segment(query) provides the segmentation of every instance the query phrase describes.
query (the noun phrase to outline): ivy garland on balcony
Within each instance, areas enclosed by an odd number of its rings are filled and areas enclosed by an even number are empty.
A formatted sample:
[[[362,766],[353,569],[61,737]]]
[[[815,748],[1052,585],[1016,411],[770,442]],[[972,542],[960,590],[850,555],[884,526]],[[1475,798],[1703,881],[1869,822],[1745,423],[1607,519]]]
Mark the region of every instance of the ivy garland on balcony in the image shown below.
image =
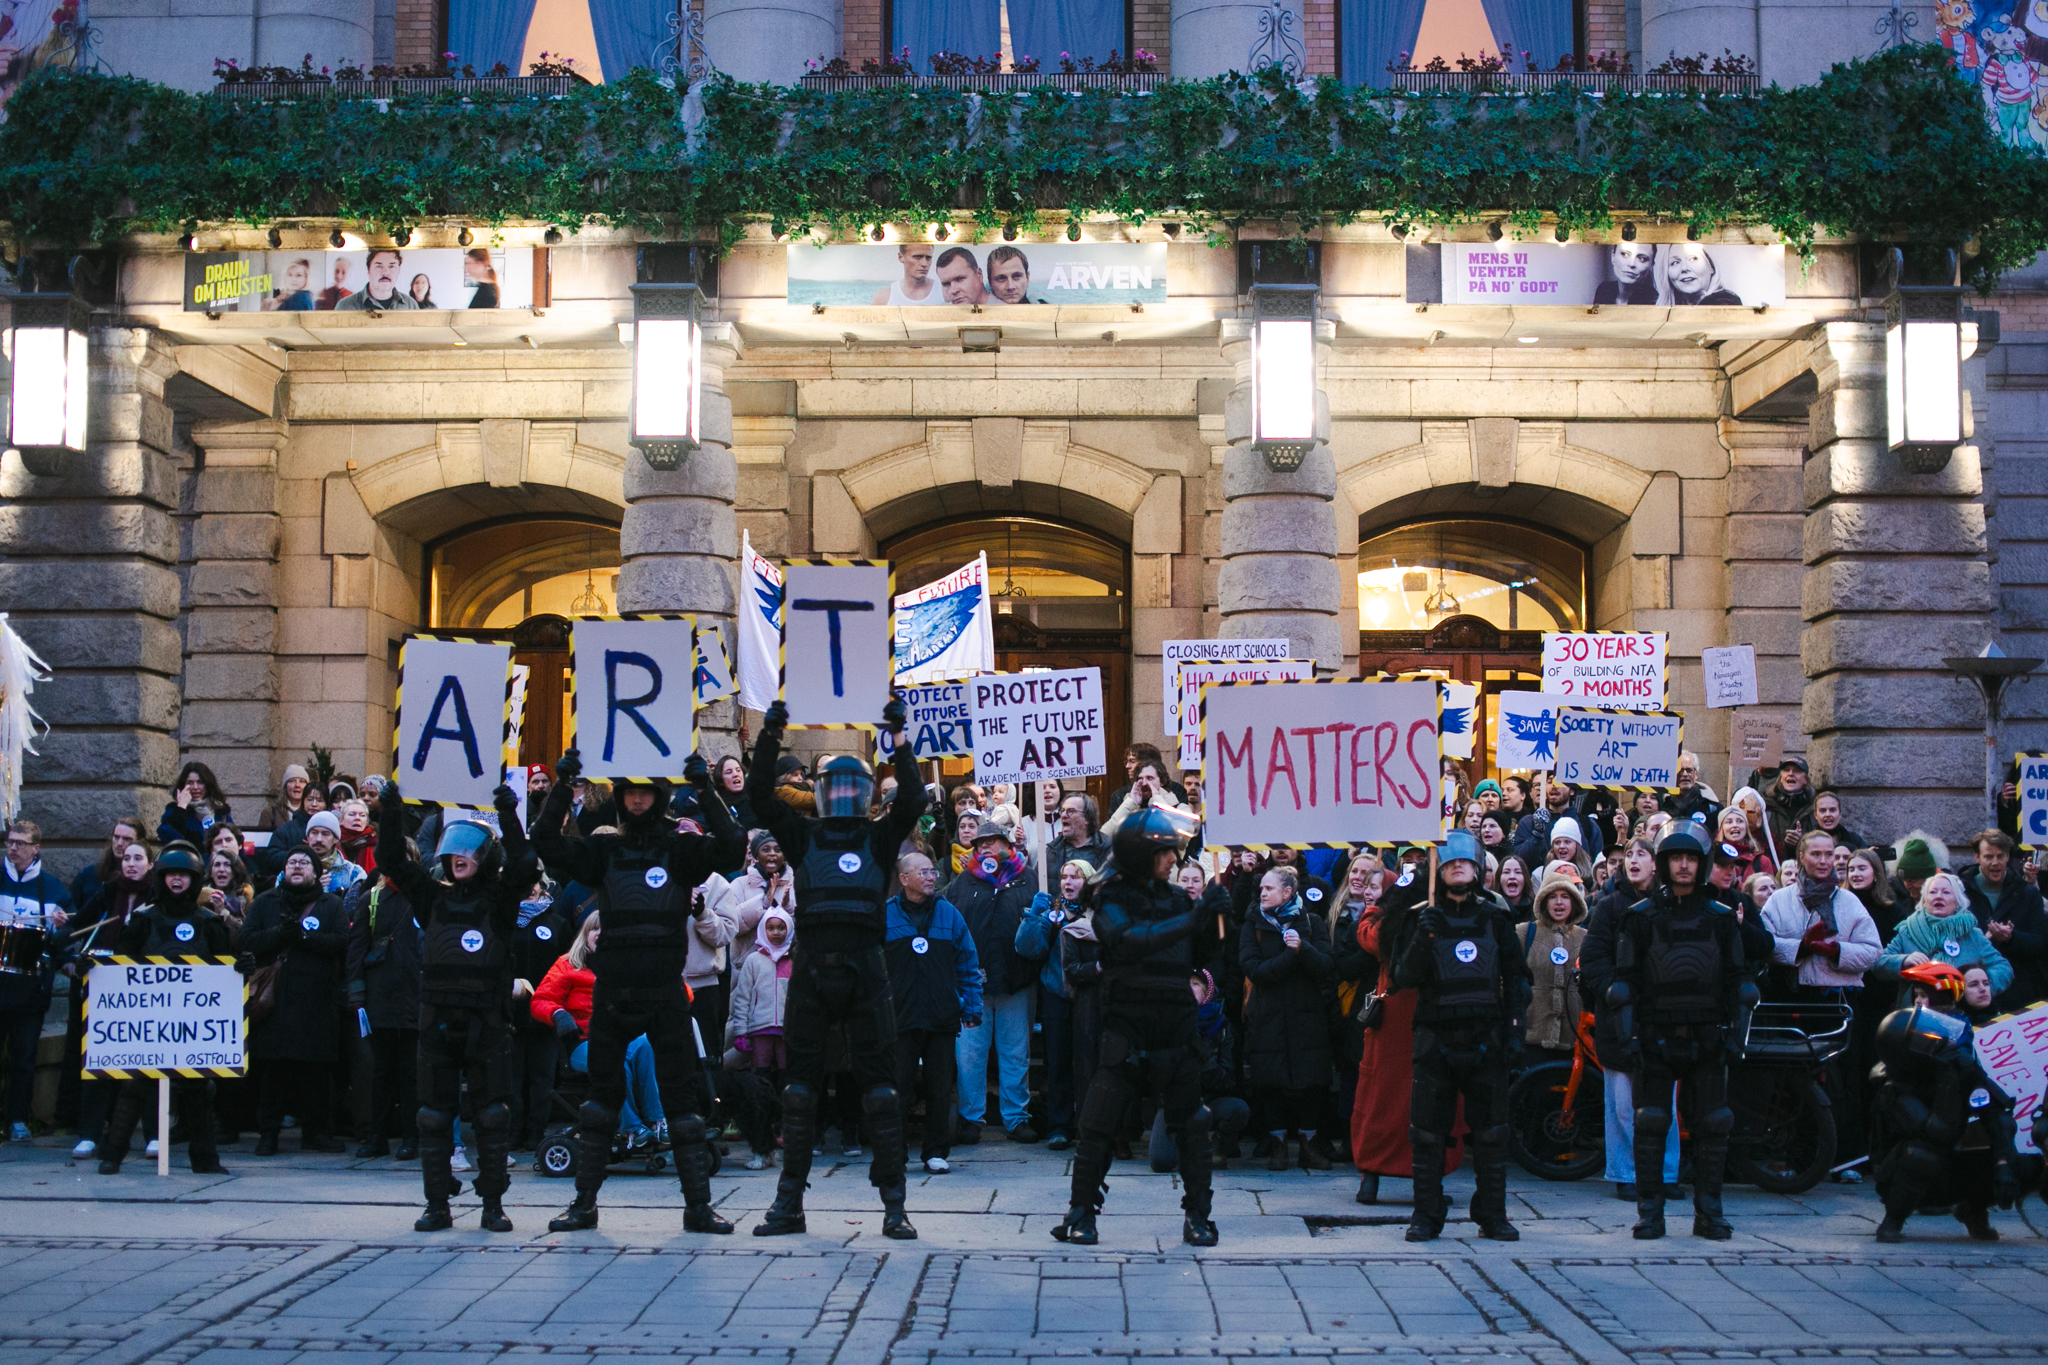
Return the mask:
[[[0,136],[0,217],[16,244],[85,245],[135,230],[179,231],[198,224],[336,217],[396,232],[433,217],[621,226],[674,237],[715,232],[729,244],[747,219],[769,219],[779,231],[851,234],[876,221],[929,222],[969,211],[982,233],[1039,228],[1046,211],[1182,221],[1194,232],[1225,233],[1245,219],[1280,219],[1306,231],[1333,220],[1434,226],[1504,216],[1531,232],[1547,218],[1572,231],[1604,229],[1619,209],[1712,228],[1726,223],[1768,225],[1797,246],[1821,230],[1895,241],[1974,246],[1971,275],[1982,284],[2048,246],[2048,161],[1998,142],[1978,100],[1937,47],[1918,45],[1838,67],[1816,84],[1749,95],[1669,94],[1391,95],[1323,79],[1296,87],[1274,73],[1172,83],[1143,98],[1108,91],[1002,95],[924,88],[821,92],[712,81],[695,104],[643,72],[553,99],[471,92],[397,97],[387,107],[352,99],[232,100],[184,93],[134,79],[57,71],[38,74],[13,97]]]

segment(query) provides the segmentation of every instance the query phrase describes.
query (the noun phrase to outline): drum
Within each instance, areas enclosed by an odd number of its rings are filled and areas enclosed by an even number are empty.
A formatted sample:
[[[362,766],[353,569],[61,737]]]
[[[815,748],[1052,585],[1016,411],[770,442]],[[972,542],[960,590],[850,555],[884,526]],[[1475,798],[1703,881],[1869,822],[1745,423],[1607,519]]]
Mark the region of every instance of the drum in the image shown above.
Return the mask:
[[[47,935],[43,929],[22,925],[0,927],[0,974],[39,976],[42,972]]]

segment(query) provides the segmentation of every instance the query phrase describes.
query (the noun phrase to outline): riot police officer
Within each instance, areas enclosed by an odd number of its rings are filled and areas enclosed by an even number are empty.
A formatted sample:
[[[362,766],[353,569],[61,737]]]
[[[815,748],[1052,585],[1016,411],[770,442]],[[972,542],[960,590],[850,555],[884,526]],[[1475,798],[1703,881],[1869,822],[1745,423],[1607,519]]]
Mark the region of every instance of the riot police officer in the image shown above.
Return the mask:
[[[1198,1011],[1187,981],[1214,955],[1214,940],[1196,928],[1211,921],[1199,914],[1187,893],[1170,881],[1187,830],[1162,811],[1148,806],[1127,818],[1112,837],[1110,874],[1096,887],[1093,923],[1101,961],[1102,1020],[1099,1064],[1083,1102],[1068,1214],[1051,1233],[1059,1241],[1091,1246],[1098,1242],[1096,1218],[1105,1188],[1113,1130],[1145,1087],[1145,1067],[1181,1154],[1185,1243],[1204,1247],[1217,1245],[1218,1232],[1211,1218],[1211,1116],[1200,1091],[1206,1056],[1201,1046]]]
[[[597,1227],[596,1197],[606,1174],[625,1092],[625,1050],[635,1038],[645,1033],[654,1054],[657,1084],[668,1116],[677,1171],[686,1202],[685,1231],[728,1235],[734,1228],[710,1204],[712,1157],[705,1118],[697,1111],[699,1055],[691,1025],[690,998],[683,977],[688,955],[687,920],[704,912],[693,893],[716,868],[743,856],[744,840],[724,803],[710,798],[709,771],[701,755],[692,753],[684,764],[684,779],[698,791],[708,834],[679,834],[669,811],[669,783],[619,778],[613,783],[619,834],[565,837],[562,831],[581,764],[577,749],[563,754],[533,837],[553,876],[596,887],[603,931],[591,962],[595,978],[588,1038],[588,1096],[578,1114],[575,1201],[549,1224],[551,1232],[576,1231]]]
[[[1415,1208],[1405,1240],[1422,1243],[1439,1237],[1448,1214],[1443,1178],[1447,1139],[1461,1094],[1472,1139],[1475,1187],[1470,1211],[1482,1237],[1505,1242],[1520,1239],[1506,1212],[1509,1056],[1517,1041],[1514,1026],[1530,995],[1528,972],[1508,904],[1480,884],[1480,845],[1470,833],[1458,829],[1446,838],[1429,902],[1412,912],[1407,940],[1398,947],[1393,986],[1417,991],[1414,1037],[1410,1135]]]
[[[1932,997],[1885,1016],[1874,1035],[1879,1060],[1871,1074],[1880,1087],[1874,1097],[1876,1184],[1886,1212],[1874,1235],[1881,1244],[1905,1241],[1904,1222],[1919,1207],[1953,1201],[1956,1216],[1974,1240],[1998,1240],[1987,1216],[1991,1203],[2010,1208],[2023,1191],[2016,1169],[2014,1102],[1976,1060],[1968,1020],[1953,1012],[1963,986],[1962,974],[1947,963],[1930,963],[1902,969],[1900,979],[1922,985]]]
[[[379,873],[405,898],[423,932],[421,1008],[417,1057],[418,1129],[426,1207],[414,1227],[423,1233],[452,1227],[449,1199],[458,1189],[451,1170],[455,1118],[465,1076],[475,1108],[476,1191],[483,1201],[481,1227],[494,1233],[513,1230],[501,1203],[509,1182],[512,1077],[511,946],[521,892],[534,876],[534,862],[517,818],[514,794],[502,785],[493,796],[503,843],[482,820],[460,819],[444,824],[435,853],[438,875],[429,875],[406,851],[404,808],[395,782],[382,787],[377,857]]]
[[[1736,911],[1714,897],[1707,880],[1714,858],[1710,848],[1691,825],[1679,825],[1666,834],[1657,849],[1658,881],[1651,894],[1624,911],[1617,929],[1613,975],[1607,996],[1625,1052],[1641,1060],[1634,1073],[1635,1115],[1634,1142],[1638,1213],[1633,1237],[1646,1241],[1664,1237],[1663,1151],[1673,1116],[1669,1107],[1674,1081],[1683,1081],[1681,1097],[1692,1106],[1690,1130],[1694,1137],[1694,1236],[1725,1241],[1734,1234],[1722,1211],[1722,1188],[1733,1117],[1728,1101],[1728,1062],[1740,1049],[1759,990],[1746,972]]]
[[[756,818],[772,834],[793,869],[796,939],[784,1016],[788,1064],[783,1095],[783,1167],[773,1204],[753,1231],[758,1237],[804,1232],[803,1194],[811,1168],[820,1094],[827,1074],[828,1033],[836,1025],[843,1028],[874,1150],[869,1174],[884,1203],[883,1235],[900,1240],[918,1236],[905,1211],[905,1138],[894,1078],[896,1029],[884,950],[886,900],[894,891],[896,859],[903,842],[914,831],[927,801],[898,697],[884,707],[883,728],[895,735],[897,789],[893,801],[879,818],[867,817],[875,780],[866,762],[845,754],[827,761],[816,782],[817,820],[799,815],[776,794],[774,779],[788,711],[779,700],[768,708],[748,776],[747,797]],[[707,811],[724,803],[709,799]]]
[[[129,914],[121,929],[120,952],[127,957],[227,957],[233,954],[233,932],[228,922],[202,905],[199,898],[204,882],[205,861],[192,845],[182,840],[167,844],[154,864],[150,902]],[[218,1158],[213,1082],[209,1079],[173,1078],[170,1083],[189,1142],[190,1169],[196,1174],[227,1174]],[[123,1080],[100,1150],[99,1174],[117,1174],[131,1146],[133,1129],[156,1087],[146,1079]],[[159,1135],[167,1143],[169,1133]]]

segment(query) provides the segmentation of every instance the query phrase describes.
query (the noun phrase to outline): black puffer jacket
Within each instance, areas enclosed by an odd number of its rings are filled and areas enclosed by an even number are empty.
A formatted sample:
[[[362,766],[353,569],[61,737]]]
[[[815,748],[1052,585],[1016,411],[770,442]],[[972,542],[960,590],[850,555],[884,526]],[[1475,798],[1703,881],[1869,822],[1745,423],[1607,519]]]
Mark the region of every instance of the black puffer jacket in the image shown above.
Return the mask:
[[[1326,920],[1316,914],[1303,914],[1299,900],[1271,915],[1253,907],[1240,935],[1239,958],[1251,990],[1244,1031],[1246,1078],[1250,1086],[1297,1090],[1328,1085],[1332,1066],[1330,1020],[1335,1001],[1335,976]],[[1300,948],[1288,949],[1277,921],[1300,932]]]
[[[422,972],[422,934],[409,900],[379,872],[350,888],[344,903],[349,915],[350,937],[346,963],[349,1005],[367,1010],[372,1031],[418,1029]]]

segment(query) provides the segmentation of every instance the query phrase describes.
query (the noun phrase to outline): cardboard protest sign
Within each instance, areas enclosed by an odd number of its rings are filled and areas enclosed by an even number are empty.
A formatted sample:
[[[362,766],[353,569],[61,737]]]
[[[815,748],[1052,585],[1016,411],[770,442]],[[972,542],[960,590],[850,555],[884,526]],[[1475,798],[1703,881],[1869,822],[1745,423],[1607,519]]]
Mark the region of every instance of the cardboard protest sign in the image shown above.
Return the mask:
[[[1478,686],[1454,681],[1445,681],[1440,684],[1444,693],[1440,719],[1443,756],[1466,761],[1472,758],[1475,746],[1479,691]]]
[[[1500,769],[1520,769],[1532,771],[1550,771],[1554,769],[1556,756],[1556,713],[1559,707],[1570,704],[1564,698],[1548,693],[1525,691],[1507,691],[1495,695],[1497,723],[1493,746],[1494,763]]]
[[[967,682],[974,733],[976,784],[1017,783],[1098,775],[1106,773],[1104,701],[1099,668],[1090,668],[982,675]]]
[[[410,802],[479,809],[488,808],[509,759],[505,749],[512,677],[512,646],[414,635],[401,645],[397,696],[393,771],[403,797]]]
[[[725,648],[721,632],[716,627],[696,629],[695,634],[695,656],[693,679],[697,703],[700,707],[737,692],[738,688]]]
[[[1177,763],[1182,773],[1199,777],[1202,759],[1202,745],[1200,733],[1178,735],[1178,746]]]
[[[584,775],[593,778],[680,778],[685,760],[696,747],[694,673],[696,661],[695,618],[686,615],[648,614],[576,619],[572,627],[573,692],[571,710],[571,743],[580,751]]]
[[[1975,1030],[1974,1045],[1977,1059],[1989,1077],[2014,1101],[2018,1130],[2016,1144],[2020,1152],[2038,1153],[2031,1130],[2048,1088],[2048,1002],[2042,1002],[2017,1013],[2000,1016]]]
[[[1284,638],[1259,638],[1255,639],[1196,639],[1166,640],[1162,642],[1163,730],[1168,734],[1183,734],[1192,732],[1183,728],[1179,712],[1181,693],[1179,670],[1184,663],[1197,661],[1244,662],[1256,660],[1286,660],[1292,652],[1291,642]]]
[[[88,976],[82,1075],[94,1079],[234,1077],[245,1070],[245,980],[231,958],[195,957],[112,957],[93,965]]]
[[[1775,768],[1783,761],[1785,734],[1783,721],[1777,717],[1753,714],[1739,714],[1731,717],[1730,736],[1731,765],[1738,771],[1748,771],[1760,767]]]
[[[951,574],[895,598],[895,669],[898,686],[964,678],[995,670],[986,553]]]
[[[885,560],[790,561],[785,565],[781,694],[794,728],[876,728],[890,694],[894,665],[893,576]]]
[[[1303,681],[1215,683],[1204,688],[1201,701],[1205,844],[1238,848],[1313,847],[1436,842],[1441,838],[1438,790],[1440,776],[1439,689],[1436,682]]]
[[[1543,692],[1561,695],[1574,704],[1648,711],[1662,710],[1666,699],[1667,637],[1663,632],[1545,632],[1543,638]]]
[[[2016,785],[2020,802],[2019,832],[2021,846],[2030,849],[2048,848],[2048,752],[2017,752],[2014,757],[2018,769]]]
[[[1759,698],[1754,646],[1744,644],[1724,647],[1711,647],[1701,650],[1706,692],[1706,705],[1710,708],[1735,707],[1758,704]]]
[[[957,681],[897,689],[907,711],[906,732],[911,738],[913,753],[919,759],[972,755],[974,730],[967,682]],[[879,758],[885,762],[894,762],[895,748],[892,735],[878,731]]]
[[[1646,713],[1627,711],[1563,708],[1556,712],[1557,746],[1555,772],[1558,780],[1585,787],[1677,790],[1676,772],[1683,739],[1683,717],[1675,713]]]
[[[1262,660],[1248,661],[1192,661],[1180,663],[1178,672],[1181,680],[1181,703],[1179,709],[1180,735],[1200,735],[1199,699],[1202,687],[1211,682],[1308,679],[1314,676],[1314,660]]]

